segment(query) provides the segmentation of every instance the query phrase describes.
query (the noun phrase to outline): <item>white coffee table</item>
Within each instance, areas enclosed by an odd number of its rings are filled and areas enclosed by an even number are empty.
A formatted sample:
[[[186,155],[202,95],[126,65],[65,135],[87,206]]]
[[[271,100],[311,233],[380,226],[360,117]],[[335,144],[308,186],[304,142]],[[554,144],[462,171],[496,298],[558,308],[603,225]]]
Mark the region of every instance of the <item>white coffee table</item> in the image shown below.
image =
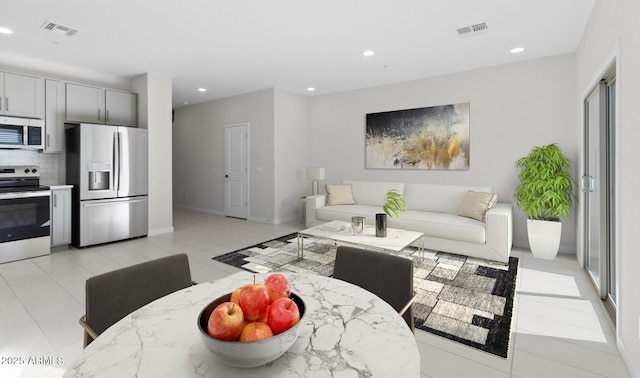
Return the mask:
[[[350,230],[350,222],[336,221],[330,222],[299,231],[297,240],[298,246],[298,259],[303,258],[304,250],[304,238],[326,239],[351,245],[384,252],[398,253],[413,243],[418,241],[418,250],[421,257],[423,257],[423,233],[391,228],[387,228],[387,237],[376,237],[375,232],[375,226],[365,225],[365,229],[363,233],[359,234],[352,234]]]

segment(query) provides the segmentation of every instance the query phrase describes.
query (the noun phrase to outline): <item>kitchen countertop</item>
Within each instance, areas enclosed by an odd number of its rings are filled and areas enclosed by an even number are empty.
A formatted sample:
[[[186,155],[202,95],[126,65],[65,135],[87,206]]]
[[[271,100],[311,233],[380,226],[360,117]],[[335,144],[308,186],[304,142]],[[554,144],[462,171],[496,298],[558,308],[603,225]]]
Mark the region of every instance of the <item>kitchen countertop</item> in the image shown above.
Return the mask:
[[[69,189],[72,189],[73,187],[73,185],[53,185],[49,186],[51,190]]]

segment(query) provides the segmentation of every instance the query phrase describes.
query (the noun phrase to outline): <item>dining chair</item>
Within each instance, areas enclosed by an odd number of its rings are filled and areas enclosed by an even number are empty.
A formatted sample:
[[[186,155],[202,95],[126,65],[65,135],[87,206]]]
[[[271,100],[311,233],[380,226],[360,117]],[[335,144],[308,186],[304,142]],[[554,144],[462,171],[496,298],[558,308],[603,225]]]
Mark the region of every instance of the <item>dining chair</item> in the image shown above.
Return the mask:
[[[335,265],[333,277],[359,286],[375,294],[388,303],[402,316],[413,333],[414,331],[413,303],[417,297],[413,288],[413,263],[411,259],[387,253],[345,246],[338,246],[336,254]]]
[[[86,295],[85,314],[80,319],[80,323],[84,329],[84,348],[109,327],[132,312],[149,303],[161,297],[195,284],[191,279],[188,257],[186,254],[176,254],[126,267],[92,277],[86,280]]]

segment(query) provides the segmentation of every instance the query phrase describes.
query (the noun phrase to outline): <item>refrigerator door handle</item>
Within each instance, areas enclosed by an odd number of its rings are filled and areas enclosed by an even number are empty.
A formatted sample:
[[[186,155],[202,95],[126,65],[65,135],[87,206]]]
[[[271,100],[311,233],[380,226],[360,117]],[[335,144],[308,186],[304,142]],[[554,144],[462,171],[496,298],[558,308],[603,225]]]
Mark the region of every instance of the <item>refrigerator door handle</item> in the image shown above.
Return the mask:
[[[93,201],[89,203],[84,203],[83,202],[82,207],[87,208],[92,207],[107,206],[115,204],[133,204],[147,201],[147,199],[134,199],[130,200],[116,200],[112,201],[108,200],[104,201]]]
[[[119,132],[115,131],[113,136],[114,140],[113,141],[113,156],[114,178],[114,189],[117,193],[120,189],[120,141]]]

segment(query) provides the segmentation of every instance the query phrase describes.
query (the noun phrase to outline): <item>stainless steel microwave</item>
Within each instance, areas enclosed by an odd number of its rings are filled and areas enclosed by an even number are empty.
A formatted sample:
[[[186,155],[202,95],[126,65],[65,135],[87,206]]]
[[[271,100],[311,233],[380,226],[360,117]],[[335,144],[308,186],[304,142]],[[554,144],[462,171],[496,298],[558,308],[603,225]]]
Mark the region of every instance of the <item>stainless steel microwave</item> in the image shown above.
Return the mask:
[[[44,149],[44,121],[37,119],[20,118],[14,117],[0,117],[0,148],[23,149],[34,149],[32,150]]]

